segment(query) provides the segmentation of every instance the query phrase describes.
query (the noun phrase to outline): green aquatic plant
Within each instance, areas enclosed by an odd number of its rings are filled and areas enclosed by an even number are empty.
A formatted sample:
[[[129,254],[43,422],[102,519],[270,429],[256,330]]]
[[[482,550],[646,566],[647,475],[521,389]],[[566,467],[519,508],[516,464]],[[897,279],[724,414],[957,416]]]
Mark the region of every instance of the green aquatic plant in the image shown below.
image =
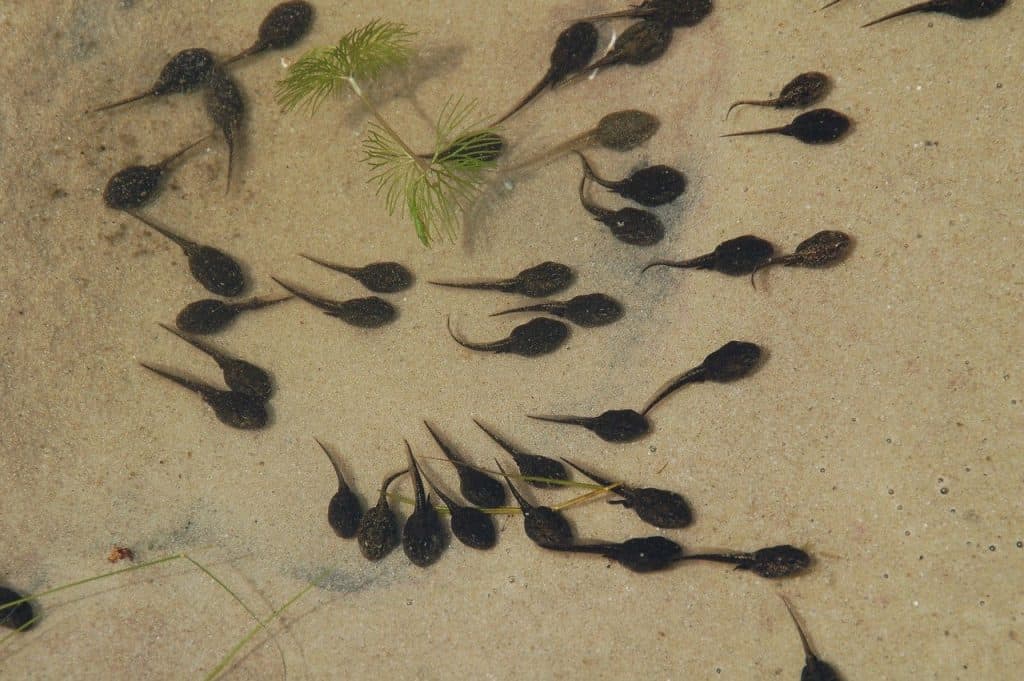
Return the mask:
[[[371,169],[371,178],[391,215],[403,204],[421,242],[428,246],[438,238],[454,240],[463,214],[481,190],[488,170],[493,169],[502,148],[501,137],[474,116],[477,102],[451,96],[438,114],[434,127],[434,153],[418,155],[388,122],[365,93],[363,86],[377,78],[386,70],[405,66],[412,57],[411,38],[415,35],[403,24],[374,20],[342,37],[334,47],[313,49],[290,67],[287,75],[277,86],[276,99],[286,112],[301,107],[314,114],[328,96],[346,88],[352,91],[373,117],[363,143],[363,159]]]

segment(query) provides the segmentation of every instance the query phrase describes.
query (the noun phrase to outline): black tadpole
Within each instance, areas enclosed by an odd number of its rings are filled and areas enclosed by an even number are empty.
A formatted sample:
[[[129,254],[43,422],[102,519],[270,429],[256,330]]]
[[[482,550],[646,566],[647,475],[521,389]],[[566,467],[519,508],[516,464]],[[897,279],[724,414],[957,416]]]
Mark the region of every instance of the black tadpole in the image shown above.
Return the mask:
[[[274,390],[273,381],[267,372],[260,367],[222,351],[207,343],[189,336],[170,326],[160,323],[161,327],[185,341],[209,356],[215,361],[222,370],[225,383],[231,390],[263,400],[269,399]]]
[[[646,537],[630,539],[620,543],[603,543],[579,545],[553,546],[547,548],[565,552],[597,554],[614,561],[633,572],[646,573],[664,570],[672,567],[683,558],[683,549],[678,543],[661,536]]]
[[[605,225],[616,239],[629,245],[644,247],[653,245],[661,241],[664,235],[664,226],[656,215],[648,211],[628,207],[613,211],[589,202],[585,197],[584,190],[588,177],[585,173],[579,186],[579,197],[582,205],[599,222]]]
[[[788,108],[804,108],[820,101],[827,95],[831,85],[831,80],[826,74],[819,72],[805,72],[796,76],[783,87],[778,97],[765,100],[740,100],[732,103],[726,112],[726,119],[734,108],[741,105],[769,106],[779,109]]]
[[[255,42],[247,49],[224,61],[223,64],[229,64],[240,59],[271,49],[282,49],[290,47],[303,38],[308,32],[312,24],[314,13],[312,5],[302,0],[293,0],[275,5],[261,22]]]
[[[397,309],[389,302],[376,296],[358,298],[341,301],[337,301],[321,297],[272,277],[273,280],[296,297],[313,305],[329,316],[335,317],[352,326],[363,328],[378,328],[391,322],[397,317]]]
[[[214,411],[217,418],[224,424],[234,428],[246,430],[260,429],[266,426],[269,420],[264,400],[240,392],[220,390],[201,382],[185,378],[141,362],[143,367],[198,394]]]
[[[655,207],[672,202],[684,192],[686,187],[686,178],[680,171],[665,165],[656,165],[641,169],[621,180],[613,181],[598,176],[586,156],[577,150],[577,155],[581,158],[585,174],[593,181],[622,197],[648,207]]]
[[[689,526],[692,522],[692,511],[686,499],[679,494],[672,491],[646,487],[639,488],[619,483],[611,492],[623,499],[608,502],[618,504],[633,511],[643,521],[653,526],[664,529],[675,529]],[[612,481],[589,472],[567,459],[563,458],[565,462],[601,486],[608,487],[613,484]]]
[[[688,384],[709,381],[724,383],[742,378],[750,374],[761,359],[762,349],[756,344],[743,341],[730,341],[705,357],[701,364],[670,380],[647,404],[641,413],[647,415],[657,404],[680,388]]]
[[[545,478],[553,480],[568,480],[569,476],[567,471],[562,463],[552,458],[523,451],[504,438],[474,419],[474,423],[513,458],[522,476],[527,477]],[[529,479],[528,484],[538,488],[556,488],[561,486],[555,483]]]
[[[221,131],[225,139],[229,153],[226,189],[230,190],[235,151],[246,110],[245,102],[237,83],[220,68],[215,68],[211,74],[204,92],[204,103],[208,117]]]
[[[810,565],[811,561],[810,556],[800,549],[789,545],[780,545],[757,550],[751,554],[747,552],[694,554],[685,555],[682,560],[701,560],[734,564],[736,570],[744,570],[753,572],[762,577],[771,579],[789,577],[802,571]]]
[[[851,125],[850,119],[843,114],[828,108],[820,108],[798,115],[787,125],[779,127],[726,134],[721,137],[769,134],[779,134],[793,137],[806,144],[824,144],[834,142],[843,136],[849,129]]]
[[[689,27],[697,25],[710,14],[713,8],[711,0],[646,0],[626,10],[596,15],[586,19],[593,21],[615,18],[644,18],[662,23],[674,28]]]
[[[178,329],[185,332],[202,335],[215,333],[224,329],[235,319],[237,315],[245,311],[259,309],[292,299],[292,295],[278,298],[263,298],[255,297],[241,301],[227,302],[215,299],[204,299],[188,304],[178,313],[175,323]]]
[[[525,534],[536,544],[544,548],[554,548],[572,545],[573,540],[573,531],[565,517],[558,511],[546,506],[536,506],[529,503],[516,488],[507,475],[499,462],[495,460],[496,464],[504,477],[523,514]]]
[[[521,295],[528,297],[546,297],[563,291],[574,281],[575,275],[571,268],[560,263],[546,261],[537,265],[524,269],[511,278],[498,280],[470,282],[448,282],[430,281],[433,285],[456,288],[490,290]]]
[[[587,429],[593,432],[604,441],[617,443],[630,442],[641,438],[650,431],[650,424],[644,415],[630,409],[606,411],[595,417],[561,415],[555,416],[528,415],[528,418],[555,423],[579,426]]]
[[[443,524],[437,511],[432,504],[425,490],[418,466],[407,441],[405,441],[414,487],[414,510],[407,518],[402,530],[402,543],[405,554],[413,564],[419,567],[426,567],[437,561],[446,546]]]
[[[23,632],[32,629],[35,625],[36,616],[31,601],[23,601],[24,596],[16,591],[4,586],[0,586],[0,626]],[[22,601],[17,604],[6,607],[4,606],[15,601]]]
[[[133,211],[128,211],[132,216],[152,229],[175,243],[180,247],[186,256],[191,274],[205,289],[217,295],[228,297],[237,296],[244,290],[246,283],[241,267],[233,258],[218,249],[192,241],[166,228],[161,226]]]
[[[447,320],[448,331],[453,340],[461,346],[471,350],[502,354],[506,353],[526,357],[535,357],[551,353],[560,348],[568,338],[570,333],[568,326],[562,322],[548,318],[541,317],[533,319],[514,328],[507,337],[496,341],[479,343],[469,342],[459,338],[452,330],[450,316]]]
[[[313,438],[327,456],[336,474],[338,489],[329,501],[327,512],[328,524],[339,537],[348,539],[356,536],[363,514],[362,502],[348,484],[341,469],[341,464],[334,455],[319,439]]]
[[[478,508],[461,504],[439,489],[421,469],[422,477],[442,501],[449,511],[450,517],[450,525],[452,533],[460,542],[469,547],[480,550],[486,550],[491,548],[496,544],[497,538],[496,530],[492,517]]]
[[[623,64],[638,66],[647,64],[660,58],[667,50],[673,38],[673,29],[668,25],[658,21],[642,20],[627,27],[618,37],[613,47],[603,57],[586,67],[587,72],[600,68]],[[573,80],[581,76],[576,75]]]
[[[344,274],[358,281],[368,290],[379,293],[395,293],[409,288],[413,281],[413,275],[406,267],[396,262],[378,262],[359,267],[346,266],[312,257],[301,253],[300,256],[312,262],[327,268]]]
[[[971,19],[984,18],[994,14],[1005,6],[1007,0],[931,0],[915,4],[862,25],[862,28],[867,27],[901,16],[913,13],[924,12],[943,13],[961,19]]]
[[[389,504],[387,496],[387,490],[389,486],[395,479],[408,472],[407,468],[389,476],[382,483],[376,505],[366,510],[359,522],[357,533],[357,541],[361,551],[365,558],[372,561],[376,561],[385,557],[398,543],[398,522]]]
[[[448,460],[454,465],[460,480],[460,492],[465,499],[474,505],[484,508],[496,508],[503,505],[507,497],[505,489],[500,481],[467,463],[463,457],[449,444],[442,438],[431,424],[424,421],[425,426]]]
[[[764,239],[751,235],[745,235],[719,243],[712,252],[689,259],[680,261],[660,260],[649,263],[642,269],[642,273],[653,267],[664,266],[676,268],[687,268],[712,270],[731,276],[740,276],[752,274],[769,263],[775,252],[774,246]]]
[[[495,316],[523,312],[542,312],[563,318],[581,327],[595,327],[610,324],[621,319],[623,312],[621,304],[612,297],[599,293],[595,293],[576,296],[566,301],[549,301],[501,311],[489,316]]]
[[[108,181],[103,193],[103,201],[108,208],[125,211],[141,207],[149,203],[159,193],[164,175],[175,161],[184,154],[207,139],[209,134],[173,153],[156,164],[150,165],[135,165],[124,168],[113,175]]]
[[[187,93],[205,84],[215,66],[215,56],[204,48],[190,48],[176,53],[163,67],[154,85],[148,91],[90,110],[88,114],[107,110],[152,96],[157,97],[174,93]]]
[[[801,674],[801,681],[840,681],[839,675],[830,664],[817,657],[813,650],[789,600],[784,595],[779,594],[798,632],[805,656],[805,664]]]

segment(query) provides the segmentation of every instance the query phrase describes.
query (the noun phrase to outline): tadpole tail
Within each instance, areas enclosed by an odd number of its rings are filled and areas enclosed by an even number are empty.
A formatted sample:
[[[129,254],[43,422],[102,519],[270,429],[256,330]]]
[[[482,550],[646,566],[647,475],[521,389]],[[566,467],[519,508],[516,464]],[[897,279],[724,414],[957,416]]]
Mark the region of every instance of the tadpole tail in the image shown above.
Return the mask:
[[[682,556],[679,560],[701,560],[713,562],[725,563],[739,565],[748,559],[749,554],[691,554]]]
[[[515,447],[509,442],[485,426],[479,421],[475,419],[472,419],[475,424],[497,444],[512,456],[515,457],[518,453]]]
[[[325,268],[345,274],[349,276],[352,276],[356,268],[348,267],[313,257],[299,252],[299,256]]]
[[[326,446],[326,445],[317,438],[313,437],[314,440],[320,447],[329,460],[336,473],[337,478],[340,486],[348,487],[348,486],[341,469],[340,464]]]
[[[212,135],[208,134],[187,145],[169,156],[160,162],[158,166],[162,169],[169,167],[172,163],[184,154],[208,139]]]
[[[380,496],[378,506],[381,500],[384,504],[387,507],[387,490],[391,483],[399,477],[409,472],[409,469],[404,469],[387,477],[382,483],[380,490]]]
[[[739,100],[732,103],[727,110],[724,120],[727,120],[732,110],[736,107],[742,105],[765,106],[773,106],[777,100],[771,99],[766,100]]]
[[[415,508],[420,509],[424,508],[428,505],[428,500],[418,466],[407,440],[404,440],[410,465],[409,470],[412,474],[415,497]]]
[[[439,447],[448,459],[455,464],[462,464],[466,465],[462,457],[455,452],[441,437],[432,425],[424,419],[423,423],[426,428]]]
[[[86,114],[92,114],[108,110],[152,96],[154,95],[154,91],[150,90],[106,105],[105,105],[86,111]]]
[[[507,473],[502,466],[496,457],[494,460],[497,467],[504,478],[507,485],[515,498],[521,509],[525,513],[528,509],[532,508],[532,504],[528,503],[512,482]]]
[[[550,546],[546,546],[543,548],[558,551],[572,553],[577,553],[596,554],[611,558],[608,554],[614,551],[615,545],[606,543],[602,544],[585,544],[577,545],[573,544],[567,545],[562,545],[554,544]]]
[[[591,480],[600,485],[606,487],[612,484],[612,481],[589,472],[576,464],[561,456],[561,460]]]
[[[646,416],[657,404],[682,387],[690,383],[705,381],[703,366],[698,366],[689,370],[672,380],[654,396],[640,412],[641,416]]]
[[[474,343],[459,338],[452,329],[451,325],[450,314],[447,317],[447,329],[452,339],[461,346],[468,349],[480,351],[487,351],[493,349],[494,345],[493,343]]]
[[[652,261],[642,268],[641,274],[645,273],[648,269],[659,266],[663,266],[682,269],[688,268],[705,269],[710,269],[713,262],[713,255],[710,254],[691,259],[678,261],[662,260]]]
[[[235,62],[263,51],[263,49],[258,41],[248,48],[225,60],[220,63],[220,66],[226,66]]]
[[[140,366],[160,376],[192,391],[204,396],[210,393],[214,388],[198,381],[191,380],[186,378],[155,367],[151,365],[140,362]]]
[[[172,327],[161,322],[157,322],[160,327],[176,336],[212,358],[219,365],[229,358],[226,354],[214,348],[210,345],[196,338],[193,338]]]
[[[535,86],[514,105],[512,109],[495,121],[492,125],[496,126],[504,122],[522,109],[540,94],[552,82],[550,70]]]
[[[323,310],[333,310],[337,308],[337,303],[328,299],[317,296],[307,291],[285,283],[279,279],[273,276],[270,278],[283,288],[291,293],[296,297],[309,303]]]
[[[536,304],[515,308],[505,310],[490,314],[491,317],[520,312],[531,312],[535,311],[544,312],[551,312],[555,306],[550,303],[540,303]]]
[[[187,255],[196,250],[200,245],[166,228],[159,225],[138,213],[131,210],[126,210],[126,212],[158,233],[177,244]]]
[[[603,223],[613,212],[588,201],[585,196],[584,190],[588,176],[585,172],[579,185],[579,196],[582,207],[586,210],[598,221]]]
[[[924,10],[935,3],[932,1],[927,1],[918,3],[886,15],[862,25],[861,28],[869,27],[888,20],[909,14],[918,12]]]
[[[786,596],[780,593],[779,596],[783,602],[798,632],[805,654],[805,658],[809,659],[814,657],[814,653],[798,620],[790,602]]]
[[[773,128],[738,132],[720,135],[721,138],[729,137],[779,133],[786,134],[789,130],[789,125],[785,126],[781,126]]]
[[[296,296],[290,295],[277,298],[260,298],[256,297],[249,300],[236,302],[231,304],[236,310],[251,310],[263,308],[293,299]]]
[[[646,11],[633,8],[594,15],[582,19],[576,20],[582,22],[591,22],[619,18],[631,18],[645,16],[648,14]]]
[[[829,2],[815,11],[821,11],[826,9],[834,5],[838,4],[841,0],[831,0],[833,1]]]
[[[582,426],[586,426],[591,422],[591,418],[565,415],[527,415],[527,417],[536,420],[554,423]]]
[[[509,280],[500,280],[502,281],[482,282],[449,282],[427,281],[433,285],[454,288],[482,290],[491,290],[506,291],[510,285]]]
[[[231,188],[234,154],[234,146],[233,139],[226,135],[226,138],[229,151],[229,157],[228,162],[225,195],[229,194]]]

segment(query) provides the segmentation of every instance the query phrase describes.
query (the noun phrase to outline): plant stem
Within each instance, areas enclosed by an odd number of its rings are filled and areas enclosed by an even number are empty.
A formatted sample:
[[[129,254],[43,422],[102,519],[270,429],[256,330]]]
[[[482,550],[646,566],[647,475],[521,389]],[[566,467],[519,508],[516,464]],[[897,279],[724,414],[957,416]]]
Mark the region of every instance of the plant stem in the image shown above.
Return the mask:
[[[423,159],[412,150],[398,134],[387,122],[375,107],[364,94],[357,81],[351,77],[347,77],[346,79],[350,86],[366,108],[373,116],[377,122],[384,130],[420,168],[424,174],[428,173],[431,169],[431,164],[427,160]]]

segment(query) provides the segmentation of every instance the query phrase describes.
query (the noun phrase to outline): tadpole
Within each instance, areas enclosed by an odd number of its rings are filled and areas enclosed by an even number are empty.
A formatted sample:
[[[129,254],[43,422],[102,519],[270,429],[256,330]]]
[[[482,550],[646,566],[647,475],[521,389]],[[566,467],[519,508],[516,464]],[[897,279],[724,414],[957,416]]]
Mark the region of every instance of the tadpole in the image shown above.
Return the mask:
[[[343,301],[336,301],[321,297],[272,277],[273,280],[296,297],[317,307],[327,315],[335,317],[352,326],[363,328],[378,328],[392,322],[397,315],[397,310],[392,304],[385,300],[376,296],[356,298]]]
[[[318,439],[313,438],[327,456],[336,474],[338,486],[337,492],[332,496],[328,505],[327,516],[328,524],[339,537],[348,539],[356,536],[363,516],[363,509],[359,498],[348,484],[342,472],[340,463],[333,453]]]
[[[507,497],[505,489],[500,481],[467,463],[457,450],[447,443],[429,423],[424,421],[425,426],[448,460],[454,465],[460,480],[460,492],[465,499],[475,506],[486,508],[496,508],[503,505]]]
[[[844,135],[852,125],[849,118],[843,114],[828,108],[820,108],[798,115],[787,125],[779,127],[726,134],[721,137],[767,134],[779,134],[793,137],[806,144],[822,144],[834,142]]]
[[[576,151],[581,160],[586,176],[607,189],[627,199],[648,207],[655,207],[672,202],[684,192],[686,187],[686,178],[682,173],[675,169],[665,165],[650,166],[636,171],[622,180],[613,181],[598,176],[587,158],[582,152]]]
[[[532,419],[556,423],[580,426],[593,432],[604,441],[617,443],[630,442],[641,438],[650,431],[650,424],[644,415],[630,409],[606,411],[594,417],[573,416],[565,415],[552,416],[528,415]]]
[[[924,2],[920,2],[867,23],[861,27],[868,27],[904,15],[920,12],[926,12],[943,13],[961,19],[969,19],[984,18],[996,13],[1006,4],[1006,0],[929,0]]]
[[[652,267],[663,266],[682,268],[708,269],[732,276],[739,276],[751,274],[769,263],[775,251],[774,246],[764,239],[751,235],[745,235],[719,243],[712,252],[682,261],[659,260],[648,263],[641,272],[645,272]]]
[[[549,301],[521,307],[514,308],[494,313],[489,316],[495,316],[523,312],[542,312],[563,318],[581,327],[595,327],[610,324],[620,319],[623,314],[623,309],[620,303],[609,296],[599,293],[593,293],[576,296],[566,301]]]
[[[569,545],[548,547],[558,551],[597,554],[614,561],[634,572],[645,573],[663,570],[673,566],[683,558],[683,549],[678,543],[661,536],[628,539],[621,543],[603,543],[578,545]]]
[[[215,66],[215,56],[204,48],[191,48],[180,51],[171,58],[162,69],[154,85],[148,91],[90,110],[88,114],[107,110],[151,96],[157,97],[173,93],[187,93],[205,84]]]
[[[251,396],[265,401],[269,399],[274,390],[273,381],[267,372],[260,367],[222,351],[196,338],[191,337],[170,326],[160,323],[161,327],[182,339],[212,358],[222,370],[225,383],[231,390]]]
[[[197,243],[161,226],[133,211],[127,211],[135,218],[163,236],[177,244],[183,251],[187,259],[190,271],[195,280],[207,290],[217,295],[228,297],[237,296],[244,290],[246,283],[241,267],[232,257],[215,248]]]
[[[596,15],[586,19],[592,21],[615,18],[644,18],[662,23],[675,28],[696,26],[712,12],[712,0],[645,0],[638,5],[635,5],[626,10]]]
[[[797,266],[814,268],[827,267],[837,262],[845,257],[852,243],[850,236],[844,232],[832,230],[825,230],[816,233],[799,244],[793,253],[774,257],[769,260],[766,265],[780,264],[784,266]]]
[[[562,463],[554,459],[521,450],[474,418],[474,423],[513,458],[522,476],[544,478],[555,480],[568,480],[569,476],[567,471]],[[559,488],[559,484],[529,479],[528,484],[538,488]]]
[[[594,128],[574,136],[551,148],[510,167],[504,172],[511,173],[544,163],[571,151],[575,151],[596,145],[616,151],[629,151],[650,139],[657,131],[660,126],[659,118],[642,111],[629,109],[610,113],[603,117]]]
[[[467,506],[459,503],[439,489],[430,479],[425,472],[421,471],[422,476],[431,488],[438,496],[449,510],[451,531],[458,540],[468,547],[480,550],[490,549],[496,544],[497,538],[495,526],[491,516],[474,506]]]
[[[726,113],[726,119],[735,107],[742,105],[769,106],[779,109],[788,108],[804,108],[820,101],[826,96],[831,86],[831,79],[824,73],[811,71],[799,74],[790,81],[782,88],[777,98],[763,100],[740,100],[731,104]]]
[[[627,207],[616,210],[610,210],[589,202],[585,197],[584,190],[588,175],[584,174],[579,187],[579,197],[582,205],[599,222],[608,227],[614,237],[621,242],[631,245],[644,247],[653,245],[661,241],[664,235],[664,228],[659,218],[649,211]]]
[[[346,266],[326,261],[301,253],[300,256],[314,263],[349,276],[358,281],[366,288],[371,291],[381,293],[395,293],[409,288],[413,280],[413,275],[406,267],[396,262],[378,262],[359,267]]]
[[[642,20],[627,27],[618,37],[613,47],[602,57],[585,68],[589,72],[604,67],[613,66],[618,64],[645,65],[658,59],[666,52],[673,38],[673,29],[660,21]]]
[[[550,318],[540,317],[531,320],[514,328],[506,338],[494,341],[474,343],[459,338],[452,329],[449,316],[447,322],[449,334],[455,342],[468,349],[499,354],[507,353],[527,357],[536,357],[556,351],[569,337],[569,327],[562,322]]]
[[[761,359],[762,349],[754,343],[733,340],[706,356],[702,363],[671,380],[650,400],[641,413],[646,416],[657,404],[680,388],[691,383],[710,381],[722,383],[733,381],[748,376]]]
[[[508,486],[522,511],[524,522],[525,533],[533,542],[544,548],[555,548],[571,545],[573,541],[573,530],[562,513],[549,507],[532,505],[524,498],[511,481],[499,462],[495,460],[496,464],[503,475]]]
[[[124,211],[144,206],[154,198],[160,189],[163,177],[174,161],[193,148],[208,139],[209,134],[175,152],[154,165],[135,165],[124,168],[113,175],[108,181],[103,193],[103,201],[108,208]]]
[[[692,522],[692,511],[686,499],[676,492],[655,488],[643,487],[639,488],[619,483],[611,492],[621,498],[621,500],[611,500],[609,504],[618,504],[633,511],[643,521],[653,526],[664,529],[675,529],[689,526]],[[563,458],[565,462],[601,486],[608,487],[613,481],[598,476]]]
[[[278,298],[263,298],[255,297],[242,301],[226,302],[215,299],[203,299],[189,304],[178,313],[175,323],[178,329],[190,333],[202,335],[215,333],[227,327],[240,312],[259,309],[292,299],[292,295]]]
[[[232,78],[220,68],[214,68],[210,75],[204,94],[204,102],[208,116],[221,130],[225,138],[229,153],[227,173],[227,189],[230,190],[233,165],[236,144],[246,110],[245,101],[238,86]]]
[[[25,596],[10,588],[0,585],[0,626],[24,632],[32,629],[36,623],[31,621],[36,617],[31,601],[25,601],[10,607],[3,607],[8,603],[21,600]]]
[[[156,374],[198,394],[214,411],[217,418],[224,424],[237,429],[250,430],[264,428],[269,420],[264,400],[240,392],[219,390],[207,384],[170,373],[141,362],[141,366]]]
[[[395,479],[408,472],[408,468],[388,476],[382,483],[376,505],[366,510],[359,522],[357,532],[357,541],[361,551],[365,558],[372,561],[376,561],[385,557],[398,543],[398,522],[389,504],[387,496],[387,490],[389,486]]]
[[[512,293],[528,297],[546,297],[561,292],[574,282],[575,274],[570,267],[556,262],[546,261],[538,265],[526,268],[511,278],[489,281],[465,282],[442,282],[434,281],[428,282],[434,285],[458,288],[486,290],[493,290],[505,293]]]
[[[494,125],[502,123],[520,110],[539,95],[547,86],[555,86],[570,75],[583,69],[590,61],[596,51],[598,40],[598,31],[592,23],[581,21],[571,25],[560,33],[550,56],[550,67],[542,79],[507,113],[496,121]]]
[[[807,568],[811,561],[810,556],[800,549],[789,545],[780,545],[757,550],[753,553],[743,552],[716,554],[712,553],[685,555],[681,560],[702,560],[735,564],[737,570],[747,570],[765,578],[782,578],[791,576]]]
[[[427,567],[439,558],[445,547],[445,540],[443,524],[437,511],[434,507],[425,491],[419,468],[407,441],[406,446],[414,488],[415,508],[407,518],[402,530],[402,543],[405,554],[413,564],[419,567]]]
[[[801,674],[801,681],[840,681],[839,675],[830,664],[818,658],[811,647],[803,629],[788,599],[784,595],[779,594],[798,632],[805,656],[805,664]]]
[[[291,0],[277,5],[271,9],[260,24],[256,41],[247,49],[224,61],[225,65],[246,57],[271,49],[282,49],[290,47],[303,38],[308,32],[312,23],[314,11],[310,4],[302,0]]]

